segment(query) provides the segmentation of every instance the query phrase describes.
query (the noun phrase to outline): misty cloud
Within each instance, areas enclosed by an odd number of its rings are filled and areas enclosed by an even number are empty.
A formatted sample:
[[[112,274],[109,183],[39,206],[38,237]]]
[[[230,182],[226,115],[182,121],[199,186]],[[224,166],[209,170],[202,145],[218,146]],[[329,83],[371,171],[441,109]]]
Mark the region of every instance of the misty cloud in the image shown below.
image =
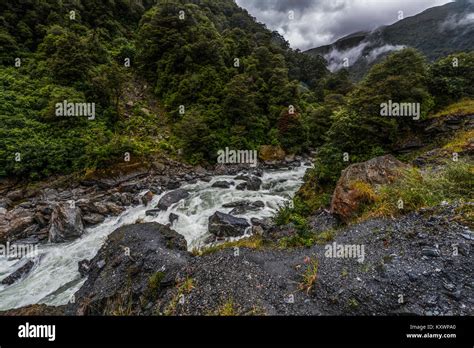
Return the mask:
[[[385,45],[374,49],[368,54],[367,58],[369,62],[373,62],[376,58],[382,54],[383,54],[394,51],[398,51],[403,49],[407,47],[403,45],[391,45],[387,44]]]
[[[333,49],[327,54],[324,57],[328,63],[328,69],[333,72],[342,68],[347,61],[347,67],[352,66],[354,62],[356,62],[361,56],[363,51],[369,43],[367,42],[363,42],[355,47],[345,50],[341,51],[336,49]]]
[[[447,19],[441,26],[441,31],[450,30],[457,29],[455,28],[462,27],[472,25],[474,25],[474,13],[467,13],[466,15],[458,17],[456,16],[452,16]]]
[[[387,44],[379,47],[374,46],[368,41],[363,41],[358,45],[347,50],[339,50],[334,48],[324,56],[328,63],[328,69],[333,72],[342,69],[346,63],[346,67],[350,67],[361,58],[366,59],[368,63],[371,63],[377,59],[380,55],[394,51],[398,51],[403,49],[407,46],[401,45],[391,45]]]
[[[293,48],[304,50],[332,43],[343,36],[359,31],[370,31],[382,25],[392,24],[398,20],[399,11],[403,12],[404,17],[415,15],[430,7],[442,5],[452,0],[389,0],[385,1],[375,0],[236,0],[237,4],[248,10],[259,21],[266,24],[269,29],[276,30],[288,40]]]

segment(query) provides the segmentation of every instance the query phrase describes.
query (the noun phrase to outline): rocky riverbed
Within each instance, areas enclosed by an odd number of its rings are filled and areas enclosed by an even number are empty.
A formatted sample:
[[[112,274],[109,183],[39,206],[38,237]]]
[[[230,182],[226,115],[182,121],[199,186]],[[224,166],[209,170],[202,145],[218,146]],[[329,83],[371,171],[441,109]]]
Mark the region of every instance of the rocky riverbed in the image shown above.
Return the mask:
[[[305,315],[472,315],[474,311],[474,258],[473,253],[474,233],[453,221],[455,206],[443,206],[407,215],[398,220],[376,219],[341,229],[333,241],[308,248],[285,250],[270,247],[257,250],[246,248],[228,248],[201,256],[194,256],[186,251],[183,237],[163,225],[151,223],[128,226],[115,231],[90,263],[86,282],[76,295],[76,302],[68,305],[65,313],[74,315],[93,314],[195,315],[218,314],[226,310],[234,314]],[[355,258],[328,256],[326,247],[335,243],[341,245],[364,245],[364,262]],[[306,289],[304,274],[317,261],[316,281],[312,287]],[[271,230],[263,237],[271,239],[276,230]],[[124,252],[123,246],[129,247],[129,253]]]
[[[148,205],[154,197],[165,191],[174,191],[165,199],[160,201],[157,208],[164,211],[177,200],[184,198],[179,196],[179,187],[188,184],[194,184],[200,181],[209,182],[214,175],[236,175],[246,170],[250,175],[243,176],[239,182],[242,190],[260,190],[259,177],[264,169],[285,169],[298,167],[305,163],[309,165],[310,159],[297,156],[287,158],[286,160],[263,163],[258,169],[242,165],[223,165],[210,168],[194,167],[170,160],[165,160],[155,163],[148,169],[140,169],[127,174],[119,173],[112,176],[69,182],[61,182],[55,185],[44,183],[36,185],[11,185],[5,184],[0,186],[0,243],[12,242],[33,243],[61,242],[78,238],[84,232],[84,228],[102,223],[108,216],[118,216],[129,206]],[[180,192],[186,196],[185,191]]]
[[[241,237],[252,233],[250,217],[267,217],[273,215],[280,203],[286,202],[301,184],[308,159],[296,157],[277,162],[266,163],[256,168],[241,166],[220,166],[208,169],[190,167],[173,161],[157,164],[149,170],[85,180],[61,185],[31,188],[25,187],[4,189],[4,207],[0,214],[0,227],[2,242],[6,245],[34,247],[38,254],[33,257],[5,257],[0,259],[0,308],[5,309],[33,303],[65,304],[82,283],[77,267],[77,261],[90,259],[95,255],[109,234],[121,226],[140,222],[155,221],[171,226],[184,236],[189,250],[208,244]]]

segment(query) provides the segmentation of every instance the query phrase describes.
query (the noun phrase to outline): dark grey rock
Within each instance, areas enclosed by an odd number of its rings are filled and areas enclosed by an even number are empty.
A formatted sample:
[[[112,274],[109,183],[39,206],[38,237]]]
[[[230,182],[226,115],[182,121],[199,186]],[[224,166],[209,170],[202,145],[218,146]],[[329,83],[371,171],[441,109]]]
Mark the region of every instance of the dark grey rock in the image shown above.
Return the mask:
[[[189,192],[183,189],[177,189],[179,190],[172,191],[166,194],[161,198],[156,207],[158,209],[162,210],[166,210],[172,205],[189,196]]]
[[[3,208],[8,209],[12,207],[12,203],[13,204],[11,199],[5,197],[0,199],[0,208]]]
[[[231,187],[231,183],[227,181],[217,181],[210,187],[219,188],[227,189]]]
[[[86,277],[89,271],[90,267],[90,260],[82,260],[78,262],[78,270],[81,276],[82,277]]]
[[[151,210],[147,210],[145,213],[146,216],[156,216],[160,214],[162,210],[158,209],[149,209]]]
[[[84,223],[88,226],[100,224],[101,223],[105,220],[105,216],[96,213],[93,213],[85,215],[84,214],[83,219]]]
[[[142,186],[141,182],[137,181],[134,181],[130,182],[125,182],[120,185],[119,189],[121,192],[136,193],[140,190]]]
[[[314,216],[309,219],[309,224],[313,231],[317,233],[319,232],[323,232],[334,229],[338,226],[339,223],[337,218],[332,214],[328,210],[322,209],[316,212]]]
[[[184,237],[165,226],[157,223],[145,223],[121,227],[109,235],[106,242],[91,261],[87,274],[87,279],[82,287],[75,295],[75,301],[67,305],[66,311],[67,315],[101,315],[114,312],[117,308],[111,298],[126,298],[133,310],[147,311],[146,307],[149,302],[155,302],[160,294],[168,289],[173,290],[178,280],[177,275],[185,269],[190,257]],[[147,314],[152,314],[152,310]]]
[[[166,189],[169,190],[174,190],[178,189],[181,185],[182,184],[178,181],[174,180],[169,180],[165,185]]]
[[[57,243],[74,240],[80,237],[84,231],[84,226],[82,220],[82,215],[80,209],[67,203],[59,203],[54,209],[51,216],[49,231],[49,241],[53,243]]]
[[[438,257],[440,256],[440,252],[439,250],[435,248],[430,248],[426,247],[422,249],[422,254],[423,256],[434,257]]]
[[[217,212],[209,218],[209,232],[218,237],[234,237],[241,236],[245,234],[246,230],[250,226],[246,219],[241,218],[237,218],[229,214],[225,214],[220,212]]]
[[[35,263],[31,260],[28,260],[24,265],[20,267],[11,274],[1,281],[1,284],[6,285],[11,285],[19,280],[28,274],[32,269]]]
[[[239,215],[244,214],[250,211],[257,211],[264,207],[265,206],[264,202],[260,201],[256,201],[254,202],[250,202],[236,206],[229,214],[234,215]]]
[[[172,226],[176,220],[177,222],[179,218],[179,216],[177,214],[171,213],[169,216],[169,221]]]
[[[253,176],[247,180],[247,184],[246,188],[249,190],[254,191],[258,191],[260,188],[262,184],[262,180],[257,177]]]
[[[234,208],[239,207],[246,206],[250,204],[250,201],[246,200],[241,200],[243,201],[237,201],[223,204],[222,207],[227,208]]]
[[[241,190],[242,191],[246,189],[247,185],[247,183],[245,182],[243,183],[241,183],[236,186],[237,191],[238,190]]]
[[[242,180],[246,181],[244,183],[240,183],[236,188],[239,190],[243,190],[247,189],[253,191],[258,191],[260,188],[262,184],[262,180],[256,176],[251,176],[242,174],[237,176],[233,179],[238,180]]]

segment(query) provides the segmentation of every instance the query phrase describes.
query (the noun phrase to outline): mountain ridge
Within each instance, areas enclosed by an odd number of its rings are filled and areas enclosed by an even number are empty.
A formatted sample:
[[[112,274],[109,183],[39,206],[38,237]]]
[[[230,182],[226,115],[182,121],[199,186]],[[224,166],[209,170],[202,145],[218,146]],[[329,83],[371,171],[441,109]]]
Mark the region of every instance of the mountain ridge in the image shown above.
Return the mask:
[[[381,26],[372,31],[359,31],[343,37],[331,44],[317,47],[304,52],[311,55],[321,55],[327,60],[330,70],[335,71],[347,66],[353,79],[358,80],[362,78],[372,65],[378,62],[389,53],[398,50],[408,47],[416,48],[431,61],[447,55],[461,51],[474,50],[474,2],[466,0],[459,0],[443,5],[430,8],[416,15],[402,19],[390,25]]]

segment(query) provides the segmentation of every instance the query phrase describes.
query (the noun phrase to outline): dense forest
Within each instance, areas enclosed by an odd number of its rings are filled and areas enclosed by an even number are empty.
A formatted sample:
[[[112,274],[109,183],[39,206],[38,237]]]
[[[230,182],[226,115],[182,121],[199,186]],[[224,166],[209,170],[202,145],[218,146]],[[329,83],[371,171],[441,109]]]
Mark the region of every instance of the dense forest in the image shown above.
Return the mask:
[[[270,31],[230,0],[164,0],[154,1],[24,0],[21,7],[13,0],[0,3],[0,119],[0,176],[39,179],[52,175],[87,171],[109,165],[129,153],[135,158],[146,158],[158,153],[181,157],[193,164],[215,163],[218,150],[227,147],[238,149],[258,149],[262,144],[280,147],[287,153],[300,153],[318,149],[315,172],[320,183],[333,185],[340,172],[349,163],[341,160],[344,153],[350,153],[352,163],[391,151],[400,135],[410,131],[413,123],[404,118],[379,118],[380,103],[391,99],[421,103],[422,119],[461,99],[474,96],[474,56],[472,52],[455,54],[431,63],[414,49],[407,49],[393,54],[372,69],[360,83],[353,85],[346,70],[330,73],[323,58],[293,50],[281,35]],[[96,103],[94,120],[83,117],[61,118],[55,115],[55,105],[64,101]],[[129,103],[127,91],[150,86],[151,94],[157,105],[153,109],[149,100]]]
[[[238,148],[256,148],[262,144],[281,144],[290,151],[302,151],[312,143],[308,126],[321,99],[323,78],[328,74],[324,61],[292,50],[281,36],[269,31],[231,1],[160,1],[151,9],[145,2],[115,1],[102,2],[52,1],[26,1],[20,8],[12,1],[2,2],[0,10],[2,14],[1,100],[2,134],[0,147],[3,175],[35,178],[104,166],[128,152],[139,158],[160,151],[167,151],[172,154],[183,148],[185,157],[192,162],[215,161],[217,150],[226,146]],[[133,115],[125,117],[122,108],[124,86],[132,80],[142,84],[150,84],[165,113],[146,115],[136,106]],[[96,118],[91,122],[86,119],[60,119],[55,116],[55,104],[64,100],[96,103]],[[155,125],[164,119],[172,127],[174,136],[166,141],[155,141],[160,130]],[[21,161],[15,161],[15,154],[21,154]],[[294,106],[295,113],[288,112],[290,105]]]

